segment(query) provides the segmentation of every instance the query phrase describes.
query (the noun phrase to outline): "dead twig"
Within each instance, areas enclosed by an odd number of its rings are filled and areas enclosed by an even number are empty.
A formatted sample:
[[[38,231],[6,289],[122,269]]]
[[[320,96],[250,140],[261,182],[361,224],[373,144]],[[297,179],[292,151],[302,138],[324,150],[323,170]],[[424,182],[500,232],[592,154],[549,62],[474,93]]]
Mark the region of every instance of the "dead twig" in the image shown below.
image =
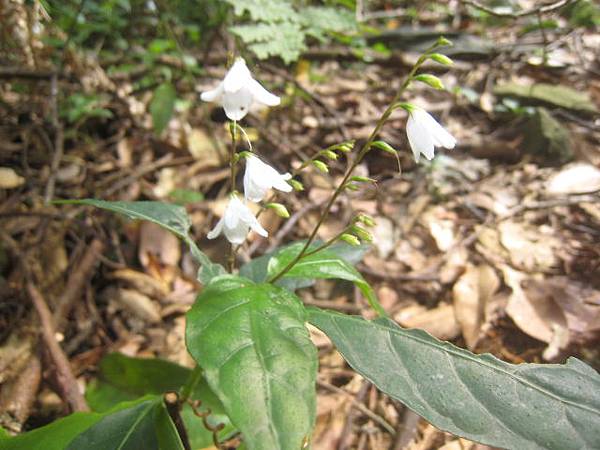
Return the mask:
[[[506,12],[487,7],[476,0],[462,0],[463,4],[473,7],[493,16],[503,18],[512,18],[514,19],[532,15],[541,15],[551,13],[577,0],[562,0],[552,3],[517,12]]]
[[[85,253],[72,272],[67,281],[64,291],[58,301],[53,315],[57,330],[62,330],[66,322],[70,310],[77,299],[82,297],[81,293],[87,280],[88,280],[103,249],[104,245],[100,239],[96,238],[90,244]]]
[[[336,393],[341,394],[349,398],[352,403],[359,411],[372,420],[378,424],[387,431],[393,436],[394,436],[396,432],[392,426],[383,418],[372,411],[363,404],[356,400],[354,396],[343,389],[322,380],[317,380],[317,385],[323,388]]]
[[[89,408],[80,390],[76,379],[72,371],[68,359],[56,339],[54,325],[52,315],[43,296],[31,280],[26,283],[27,291],[40,319],[41,325],[41,335],[49,354],[54,364],[56,375],[56,379],[64,399],[68,404],[72,411],[89,411]]]

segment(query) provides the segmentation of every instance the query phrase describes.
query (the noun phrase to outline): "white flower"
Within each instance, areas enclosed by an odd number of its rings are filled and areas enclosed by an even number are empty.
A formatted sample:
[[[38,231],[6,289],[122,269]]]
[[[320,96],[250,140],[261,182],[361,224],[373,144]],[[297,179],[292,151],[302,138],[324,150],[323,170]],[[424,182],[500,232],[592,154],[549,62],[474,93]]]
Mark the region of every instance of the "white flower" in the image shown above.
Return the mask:
[[[292,178],[290,173],[281,174],[255,156],[249,155],[246,159],[246,168],[244,176],[244,194],[246,199],[255,202],[261,201],[267,193],[268,189],[273,188],[285,192],[292,192],[292,186],[285,181]]]
[[[270,93],[255,80],[253,78],[243,58],[238,58],[229,70],[221,83],[215,89],[201,93],[201,100],[209,102],[217,102],[222,105],[228,118],[234,121],[239,121],[248,113],[249,109],[254,102],[262,103],[268,106],[276,106],[280,104],[280,98]]]
[[[235,194],[231,196],[223,216],[212,230],[207,235],[208,239],[213,239],[217,237],[223,232],[231,244],[240,244],[244,242],[248,233],[251,229],[263,237],[267,237],[268,233],[260,224],[257,219],[247,206],[239,200]]]
[[[456,145],[456,139],[447,131],[428,113],[424,110],[418,107],[412,106],[410,109],[406,129],[408,139],[416,162],[418,162],[421,153],[429,160],[434,159],[434,146],[441,146],[451,150]]]

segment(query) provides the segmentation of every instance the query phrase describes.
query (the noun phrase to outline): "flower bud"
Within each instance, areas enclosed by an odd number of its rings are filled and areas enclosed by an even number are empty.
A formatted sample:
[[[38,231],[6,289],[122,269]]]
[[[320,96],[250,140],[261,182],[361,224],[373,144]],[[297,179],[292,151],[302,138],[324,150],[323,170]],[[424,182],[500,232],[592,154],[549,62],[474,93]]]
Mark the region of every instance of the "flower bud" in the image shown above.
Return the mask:
[[[323,173],[328,173],[329,171],[329,170],[326,164],[323,162],[319,160],[313,160],[311,163],[320,171]]]
[[[371,233],[364,229],[358,226],[351,226],[351,231],[360,239],[366,242],[371,242],[373,241],[373,237]]]
[[[330,150],[324,150],[320,152],[322,155],[331,160],[336,160],[338,159],[338,155],[334,152]]]
[[[303,184],[299,181],[292,179],[286,181],[292,186],[295,191],[303,191],[304,189],[304,188]]]
[[[387,143],[383,141],[374,141],[371,145],[371,146],[391,154],[395,156],[397,156],[397,151]]]
[[[356,218],[356,222],[358,222],[362,223],[366,226],[371,227],[376,225],[376,223],[374,219],[370,216],[366,214],[362,213],[360,213]]]
[[[340,239],[353,246],[360,246],[360,242],[358,238],[351,234],[345,233],[340,236]]]
[[[351,183],[346,183],[343,188],[352,191],[358,191],[359,189],[360,188],[356,185]]]
[[[420,74],[414,77],[415,81],[416,80],[424,83],[435,89],[439,90],[443,90],[444,86],[441,80],[437,77],[433,75],[429,74]]]
[[[280,217],[284,218],[288,218],[291,216],[290,215],[287,209],[283,204],[279,203],[269,203],[265,205],[266,208],[274,210],[275,213]]]
[[[451,59],[445,55],[438,53],[434,53],[430,55],[429,54],[429,58],[443,65],[449,66],[453,64],[454,63],[452,59]]]
[[[452,46],[453,44],[451,41],[446,38],[442,36],[440,36],[437,41],[436,44],[436,46]]]
[[[351,181],[360,182],[370,182],[375,183],[376,181],[375,179],[367,177],[361,176],[352,176],[351,179]]]

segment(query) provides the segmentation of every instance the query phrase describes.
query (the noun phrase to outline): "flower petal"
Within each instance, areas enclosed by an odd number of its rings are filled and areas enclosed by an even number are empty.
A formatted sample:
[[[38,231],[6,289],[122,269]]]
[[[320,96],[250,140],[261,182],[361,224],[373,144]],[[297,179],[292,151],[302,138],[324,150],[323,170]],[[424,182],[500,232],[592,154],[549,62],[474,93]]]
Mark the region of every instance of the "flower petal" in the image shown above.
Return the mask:
[[[225,77],[223,81],[224,89],[226,93],[233,93],[247,86],[252,79],[251,74],[243,58],[238,58],[228,72]]]
[[[418,121],[419,116],[415,117],[414,113],[411,113],[408,119],[406,129],[408,139],[416,162],[419,162],[421,152],[427,159],[431,160],[434,155],[434,144],[433,140],[429,134],[428,130],[423,127],[422,123]]]
[[[429,133],[433,140],[435,145],[444,147],[448,149],[452,149],[456,144],[456,139],[445,129],[429,114],[423,110],[424,113],[421,118],[421,122],[426,129],[428,129]]]
[[[225,228],[225,235],[229,242],[236,245],[242,244],[245,240],[249,231],[249,226],[245,222],[239,221],[236,227],[230,228]]]
[[[220,235],[223,229],[224,223],[224,218],[221,218],[217,223],[213,229],[207,234],[207,238],[210,239],[214,239]]]
[[[218,86],[215,89],[203,92],[202,92],[200,97],[202,101],[211,102],[216,102],[214,101],[220,102],[223,94],[223,82],[220,82]]]
[[[227,116],[230,120],[237,121],[241,120],[248,112],[253,100],[252,93],[245,87],[236,92],[230,93],[225,92],[223,96],[222,103],[224,109]]]
[[[275,106],[279,105],[281,101],[279,97],[271,93],[264,88],[260,83],[253,79],[251,79],[248,85],[248,87],[253,96],[255,101],[262,103],[268,106]]]

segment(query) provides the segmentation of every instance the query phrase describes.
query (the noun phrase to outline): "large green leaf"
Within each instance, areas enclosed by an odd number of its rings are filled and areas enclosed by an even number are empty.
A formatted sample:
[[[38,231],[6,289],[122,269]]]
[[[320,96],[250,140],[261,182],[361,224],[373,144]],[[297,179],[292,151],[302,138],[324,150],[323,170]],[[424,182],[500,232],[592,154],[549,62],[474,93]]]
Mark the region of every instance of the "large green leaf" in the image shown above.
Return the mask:
[[[305,257],[298,262],[285,274],[283,278],[305,278],[338,279],[350,281],[356,285],[361,291],[373,309],[381,316],[386,316],[385,312],[379,303],[373,289],[355,268],[339,256],[326,249]],[[300,252],[304,244],[300,243],[289,246],[270,259],[268,265],[268,272],[269,276],[274,276],[286,267]]]
[[[118,213],[124,215],[133,220],[146,220],[154,223],[172,232],[186,242],[193,256],[201,265],[198,277],[201,282],[206,284],[214,277],[225,273],[225,269],[221,265],[213,263],[208,256],[199,249],[189,234],[191,222],[185,208],[178,205],[153,201],[137,201],[133,202],[123,201],[109,201],[93,199],[80,199],[78,200],[63,200],[55,202],[61,204],[77,204],[88,205]]]
[[[591,368],[575,358],[570,358],[565,365],[509,364],[488,354],[476,355],[435,338],[421,330],[405,330],[388,319],[368,321],[361,318],[310,308],[310,321],[328,335],[351,366],[385,393],[402,402],[440,429],[489,445],[505,448],[524,450],[531,449],[600,449],[600,376]]]
[[[201,294],[187,316],[186,340],[188,349],[203,370],[210,386],[220,399],[233,423],[241,430],[248,448],[255,450],[298,450],[311,431],[315,420],[316,406],[315,384],[317,369],[317,355],[305,325],[306,316],[304,308],[299,299],[289,291],[267,284],[254,284],[249,280],[225,276],[212,282]]]
[[[66,450],[105,450],[109,449],[122,450],[137,450],[141,449],[148,450],[182,450],[183,446],[161,398],[149,398],[140,401],[129,407],[106,415],[101,419],[71,441]]]
[[[104,413],[93,412],[89,413],[75,413],[55,421],[50,424],[8,439],[0,439],[0,449],[5,450],[63,450],[67,448],[75,450],[93,448],[85,446],[73,446],[73,442],[106,419],[110,423],[117,421],[121,416],[122,411],[127,411],[149,402],[155,405],[159,403],[159,399],[146,398],[135,401],[120,403],[109,411]],[[165,424],[156,423],[164,428]],[[147,449],[159,448],[155,446]],[[105,448],[118,448],[114,446]]]
[[[154,129],[157,135],[161,133],[167,126],[173,114],[176,100],[176,89],[169,83],[162,83],[155,91],[151,102],[149,108],[151,115]]]
[[[96,413],[75,413],[55,421],[50,424],[8,439],[0,438],[0,449],[5,450],[64,450],[70,441],[97,422],[102,419],[103,415]]]
[[[113,353],[104,357],[100,363],[100,372],[97,380],[89,385],[86,391],[86,398],[90,406],[94,411],[103,412],[112,408],[115,404],[149,394],[159,395],[169,391],[178,391],[184,383],[188,380],[191,370],[170,362],[154,358],[132,358],[119,353]],[[224,411],[223,406],[202,377],[191,396],[192,400],[201,400],[200,411],[212,410],[207,420],[211,425],[215,426],[222,423],[226,426],[219,432],[219,436],[224,439],[231,435],[235,430]],[[182,416],[188,432],[190,442],[193,448],[204,448],[212,445],[212,433],[204,427],[201,420],[194,415],[189,405],[185,405],[182,412]]]
[[[250,279],[255,282],[259,283],[267,281],[269,260],[294,245],[298,250],[306,241],[298,241],[277,249],[272,252],[253,259],[240,267],[240,275]],[[328,251],[352,265],[361,261],[369,247],[367,245],[353,246],[343,243],[337,243],[328,248]],[[315,283],[315,278],[284,278],[275,283],[279,286],[284,287],[292,291],[301,288],[311,286]],[[311,250],[321,245],[323,241],[316,241],[311,247]]]

